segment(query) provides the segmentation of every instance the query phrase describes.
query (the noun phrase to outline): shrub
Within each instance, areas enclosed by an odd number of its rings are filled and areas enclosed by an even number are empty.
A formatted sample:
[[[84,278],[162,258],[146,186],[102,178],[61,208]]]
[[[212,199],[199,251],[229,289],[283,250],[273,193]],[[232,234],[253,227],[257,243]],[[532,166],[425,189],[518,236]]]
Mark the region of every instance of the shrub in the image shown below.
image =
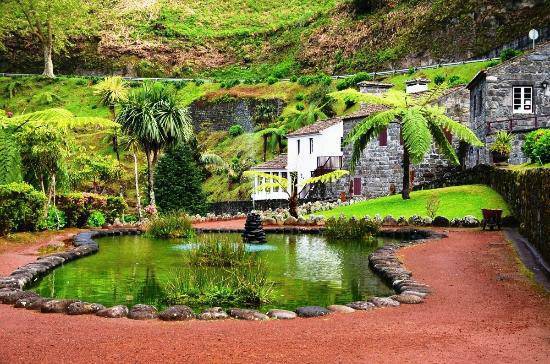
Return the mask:
[[[202,184],[204,180],[204,175],[202,170],[197,163],[198,156],[195,155],[196,151],[190,146],[185,145],[181,145],[177,147],[169,149],[160,159],[155,170],[155,191],[157,206],[161,213],[176,211],[184,211],[190,214],[200,214],[206,212],[206,196],[202,189]]]
[[[344,217],[337,218],[329,218],[325,224],[325,235],[330,239],[362,239],[369,236],[375,235],[380,230],[380,223],[371,220],[363,219],[358,220],[354,218],[348,219]]]
[[[170,214],[154,217],[147,226],[147,235],[156,238],[191,238],[194,234],[194,230],[192,226],[192,222],[186,214],[171,213]]]
[[[426,202],[426,210],[429,217],[433,219],[436,215],[440,205],[440,200],[438,195],[434,193],[429,196],[429,197]]]
[[[359,82],[368,80],[372,80],[372,76],[366,72],[362,72],[358,73],[353,76],[348,77],[338,82],[336,86],[337,90],[341,91],[342,90],[349,88],[355,87]]]
[[[309,76],[302,76],[298,78],[297,82],[301,85],[306,87],[309,86],[316,84],[330,85],[332,81],[331,77],[325,74],[320,74]]]
[[[490,147],[490,151],[496,152],[507,155],[511,152],[512,146],[512,142],[513,138],[512,134],[504,131],[497,132],[495,140]]]
[[[100,227],[104,225],[105,225],[106,220],[104,214],[100,211],[95,210],[90,213],[90,215],[87,220],[87,224],[86,225],[90,227]]]
[[[239,124],[233,124],[229,129],[229,135],[233,137],[236,137],[244,133],[244,131],[243,127]]]
[[[67,221],[67,226],[74,227],[85,227],[89,218],[93,210],[101,211],[104,215],[107,222],[112,223],[116,218],[120,218],[123,213],[127,208],[127,204],[123,198],[119,196],[108,196],[89,193],[71,193],[58,196],[58,208],[62,210],[66,215]]]
[[[42,217],[44,205],[46,201],[46,196],[41,192],[35,190],[32,186],[25,183],[12,183],[4,185],[0,185],[0,236],[10,232],[23,231],[32,231],[36,230]]]
[[[521,51],[510,48],[505,48],[500,54],[500,60],[503,62],[515,57],[521,54],[522,53]]]
[[[272,85],[279,81],[278,80],[276,77],[270,76],[269,76],[266,81],[269,85]]]
[[[122,222],[125,224],[129,224],[133,223],[138,222],[138,217],[135,215],[131,214],[127,214],[123,216],[123,218]]]
[[[525,155],[530,158],[532,163],[546,163],[550,162],[550,129],[539,129],[527,134],[522,149]]]
[[[488,68],[493,67],[499,64],[500,64],[500,60],[491,60],[487,65]]]
[[[305,97],[303,93],[300,93],[296,94],[296,98],[295,96],[296,101],[303,101]]]
[[[236,79],[231,79],[233,80],[228,80],[221,83],[221,87],[224,88],[231,88],[236,86],[240,84],[240,80]]]
[[[290,82],[297,82],[298,78],[298,77],[294,75],[290,77]]]
[[[42,230],[59,230],[63,228],[67,225],[67,221],[65,213],[61,210],[54,206],[50,206],[47,216],[40,222],[39,228]]]
[[[298,111],[302,111],[306,108],[305,107],[303,103],[297,103],[296,106],[295,106]]]
[[[412,75],[416,72],[416,68],[414,67],[409,67],[408,72],[407,70],[407,75]]]
[[[196,86],[200,86],[200,85],[204,84],[204,80],[200,79],[195,79],[194,82]]]
[[[461,76],[453,75],[448,78],[447,82],[450,87],[453,87],[461,84],[465,82],[459,77]]]
[[[356,100],[353,98],[349,96],[347,96],[344,99],[344,103],[347,110],[356,104]]]
[[[444,83],[445,79],[445,76],[439,74],[434,77],[434,82],[436,85],[440,85]]]

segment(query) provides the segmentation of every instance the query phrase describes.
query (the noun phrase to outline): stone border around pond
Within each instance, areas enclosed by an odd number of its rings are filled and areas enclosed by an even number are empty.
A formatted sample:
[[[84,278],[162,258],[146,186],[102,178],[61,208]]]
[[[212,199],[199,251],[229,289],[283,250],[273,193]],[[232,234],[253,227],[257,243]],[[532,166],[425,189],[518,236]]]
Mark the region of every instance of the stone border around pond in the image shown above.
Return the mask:
[[[389,283],[397,294],[387,297],[373,297],[367,300],[352,302],[345,305],[332,305],[327,307],[313,306],[300,307],[293,311],[274,309],[265,314],[256,310],[235,308],[226,310],[216,306],[196,315],[189,307],[182,305],[171,306],[159,313],[154,306],[137,304],[130,308],[120,305],[107,308],[100,304],[83,302],[75,299],[60,299],[44,298],[31,291],[24,291],[25,287],[57,267],[67,262],[96,253],[100,247],[92,238],[111,236],[136,235],[143,233],[138,229],[123,228],[111,230],[93,230],[77,234],[73,241],[74,248],[65,252],[50,254],[18,268],[6,277],[0,277],[0,303],[12,305],[17,308],[24,308],[45,313],[64,313],[70,315],[94,314],[100,317],[113,318],[126,318],[140,320],[158,319],[166,321],[180,321],[193,319],[214,320],[230,318],[259,321],[271,319],[293,319],[297,317],[306,318],[324,316],[334,312],[349,313],[359,310],[369,310],[386,307],[395,307],[401,304],[420,304],[431,291],[430,286],[412,279],[412,272],[408,271],[398,259],[397,252],[400,248],[421,243],[428,239],[439,239],[447,236],[430,230],[404,229],[382,230],[380,235],[388,237],[406,237],[411,240],[385,245],[369,255],[369,265],[373,271]],[[269,233],[302,233],[319,234],[323,230],[316,228],[285,227],[265,229]],[[242,229],[197,229],[198,233],[215,232],[242,232]]]

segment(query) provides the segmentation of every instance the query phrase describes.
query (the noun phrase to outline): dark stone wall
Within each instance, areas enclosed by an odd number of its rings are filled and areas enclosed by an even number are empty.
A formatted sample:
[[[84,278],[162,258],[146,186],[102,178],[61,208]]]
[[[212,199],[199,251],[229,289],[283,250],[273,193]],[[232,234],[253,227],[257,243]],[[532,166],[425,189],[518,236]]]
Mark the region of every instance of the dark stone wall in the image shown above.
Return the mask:
[[[508,204],[513,214],[520,223],[520,231],[541,254],[546,262],[550,262],[550,169],[546,168],[533,169],[522,172],[496,168],[485,165],[480,165],[468,170],[447,175],[443,178],[420,187],[427,188],[435,188],[455,185],[472,184],[486,184],[501,194]]]
[[[197,131],[204,129],[215,131],[227,131],[232,125],[237,124],[241,125],[248,132],[252,132],[256,124],[258,106],[264,104],[270,105],[276,112],[276,116],[280,115],[286,103],[280,99],[264,99],[242,98],[230,98],[210,101],[204,100],[198,100],[192,103],[189,107],[189,111],[193,121],[194,126]]]

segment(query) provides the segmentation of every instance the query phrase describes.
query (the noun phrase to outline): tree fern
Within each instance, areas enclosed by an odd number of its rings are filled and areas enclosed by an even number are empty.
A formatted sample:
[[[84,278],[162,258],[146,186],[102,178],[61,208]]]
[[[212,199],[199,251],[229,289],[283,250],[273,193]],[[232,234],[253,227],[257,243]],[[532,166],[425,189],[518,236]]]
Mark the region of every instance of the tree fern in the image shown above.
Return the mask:
[[[13,182],[22,182],[21,160],[18,141],[17,141],[10,130],[0,127],[0,184],[7,184]]]
[[[420,163],[423,159],[425,154],[431,149],[432,137],[428,127],[428,123],[421,111],[417,106],[412,108],[406,109],[401,113],[401,132],[404,143],[410,154],[412,162],[416,164]]]

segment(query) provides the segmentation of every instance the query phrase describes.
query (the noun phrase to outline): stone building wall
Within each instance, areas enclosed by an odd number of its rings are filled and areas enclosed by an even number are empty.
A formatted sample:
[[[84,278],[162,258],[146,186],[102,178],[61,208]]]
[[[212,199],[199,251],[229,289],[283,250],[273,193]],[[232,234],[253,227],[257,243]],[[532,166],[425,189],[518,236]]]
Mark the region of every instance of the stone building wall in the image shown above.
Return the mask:
[[[476,133],[480,139],[486,143],[486,148],[471,148],[470,153],[471,159],[475,161],[474,165],[482,163],[491,164],[491,158],[489,148],[494,141],[496,132],[503,130],[511,131],[514,135],[513,149],[509,160],[510,164],[520,164],[528,161],[521,150],[526,134],[534,129],[543,127],[550,128],[550,88],[544,89],[542,85],[543,80],[550,84],[550,42],[546,42],[525,55],[487,70],[486,75],[471,85],[470,102],[472,106],[470,112],[470,126]],[[513,114],[513,86],[531,86],[533,90],[534,114]],[[533,116],[537,116],[536,124]]]
[[[281,113],[285,105],[284,101],[280,99],[264,99],[242,98],[230,98],[225,100],[216,100],[212,101],[198,100],[194,102],[190,105],[189,109],[196,131],[206,129],[216,131],[227,131],[232,125],[237,124],[241,125],[248,132],[253,131],[256,124],[257,116],[257,109],[260,104],[269,105],[274,109],[277,116]]]
[[[402,162],[403,148],[400,141],[400,125],[393,121],[388,128],[387,146],[380,146],[378,139],[371,141],[365,149],[354,173],[338,182],[336,189],[337,193],[344,192],[349,193],[351,181],[355,178],[361,178],[361,196],[369,198],[378,197],[400,192],[402,188]],[[412,186],[426,183],[445,173],[450,164],[440,156],[433,148],[420,165],[411,165],[411,174]],[[348,119],[344,121],[344,140],[358,122],[363,119]],[[352,145],[344,147],[343,169],[350,170],[349,162],[352,154]]]

